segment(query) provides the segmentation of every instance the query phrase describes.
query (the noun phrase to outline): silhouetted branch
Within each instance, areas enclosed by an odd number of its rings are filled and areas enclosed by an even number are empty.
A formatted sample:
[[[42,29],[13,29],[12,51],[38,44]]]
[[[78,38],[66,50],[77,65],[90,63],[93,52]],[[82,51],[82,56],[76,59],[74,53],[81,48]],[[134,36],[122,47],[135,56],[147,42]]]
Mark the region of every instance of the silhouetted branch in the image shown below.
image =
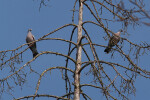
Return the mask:
[[[53,95],[43,94],[39,94],[35,95],[37,96],[33,95],[26,96],[19,98],[13,100],[18,100],[27,99],[35,97],[35,98],[46,97],[53,98],[67,100],[71,100],[67,98],[66,98]]]
[[[52,70],[53,69],[64,69],[69,71],[73,73],[75,72],[73,71],[72,70],[65,67],[52,67],[50,68],[49,68],[42,72],[42,74],[41,74],[36,87],[36,91],[34,97],[35,95],[36,97],[40,84],[41,80],[45,73],[47,73],[47,72]],[[32,98],[34,99],[35,97]]]
[[[68,73],[67,73],[67,70],[65,70],[65,84],[66,84],[66,93],[68,93],[68,84],[67,84],[67,81],[69,83],[69,94],[71,92],[71,84],[68,77]],[[69,43],[69,48],[68,48],[68,56],[70,56],[73,51],[76,48],[76,46],[71,50],[71,43]],[[70,36],[70,41],[72,41],[72,38],[73,38],[74,32],[77,27],[74,27],[74,29],[72,30],[71,36]],[[68,67],[68,61],[70,60],[68,58],[66,59],[66,65],[65,66],[66,66],[66,69]],[[67,96],[68,98],[70,98],[70,94],[69,97]],[[77,2],[77,1],[76,1]],[[77,45],[77,44],[76,44]]]

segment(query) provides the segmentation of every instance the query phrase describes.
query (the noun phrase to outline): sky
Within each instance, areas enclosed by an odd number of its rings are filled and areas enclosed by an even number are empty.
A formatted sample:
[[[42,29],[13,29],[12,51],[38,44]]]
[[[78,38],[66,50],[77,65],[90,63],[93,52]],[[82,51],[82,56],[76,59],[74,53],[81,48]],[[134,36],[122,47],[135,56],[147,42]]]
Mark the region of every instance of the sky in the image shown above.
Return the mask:
[[[46,7],[42,6],[39,12],[40,0],[0,0],[0,47],[1,45],[0,51],[11,50],[16,48],[21,45],[26,43],[25,39],[27,34],[27,31],[30,27],[33,31],[32,32],[37,39],[50,32],[66,24],[72,23],[72,10],[74,2],[71,0],[50,0],[50,1]],[[65,89],[64,85],[64,81],[62,79],[61,70],[55,70],[57,71],[52,71],[45,74],[45,75],[42,79],[40,87],[38,94],[43,93],[61,96]],[[19,86],[14,85],[14,83],[9,80],[7,81],[14,86],[14,91],[6,92],[2,94],[1,100],[9,100],[13,99],[13,97],[17,98],[25,96],[34,94],[37,81],[39,77],[36,73],[30,73],[30,69],[28,65],[23,69],[27,74],[27,81],[21,89]],[[58,66],[65,66],[65,59],[62,57],[48,54],[50,55],[42,55],[29,65],[40,74],[48,68]],[[137,43],[144,41],[149,43],[150,32],[150,28],[141,24],[134,27],[129,26],[127,32],[131,35],[122,35],[122,37],[128,38],[128,39]],[[136,92],[135,96],[132,95],[128,97],[132,100],[148,100],[150,97],[150,88],[149,86],[150,80],[142,78],[141,76],[138,76],[135,82]],[[68,44],[57,41],[50,40],[48,41],[43,41],[37,42],[37,48],[39,52],[46,51],[53,51],[66,54],[67,56]],[[99,44],[107,45],[108,41],[104,41],[103,37],[107,36],[102,30],[95,26],[90,24],[85,25],[85,26],[90,34],[93,41]],[[94,89],[90,88],[84,88],[84,91],[90,95],[93,100],[105,100],[105,99],[99,90]],[[69,27],[47,37],[63,38],[69,40],[69,37],[73,28],[74,27]],[[117,59],[111,59],[111,54],[109,55],[102,53],[105,48],[97,48],[97,52],[101,52],[97,55],[101,55],[102,60],[110,61],[114,61],[119,62],[125,64],[118,55],[116,52],[114,56]],[[22,54],[23,60],[22,64],[14,64],[18,69],[28,61],[32,60],[32,54],[29,49]],[[139,65],[145,68],[150,70],[150,62],[149,64],[150,52],[148,55],[144,55],[139,61]],[[84,7],[83,17],[83,21],[94,19],[90,14],[90,12]],[[118,23],[110,23],[109,28],[115,32],[117,32],[122,26]],[[3,78],[10,74],[9,72],[10,68],[6,66],[0,73],[0,78]],[[81,76],[81,83],[85,83],[91,80],[92,76],[87,76],[83,73]],[[102,17],[108,18],[112,16],[104,12],[104,16]],[[75,18],[75,24],[78,24],[77,19],[79,18]],[[84,59],[85,55],[83,55],[82,61],[87,61]],[[76,41],[76,36],[75,34],[73,41]],[[24,46],[21,50],[25,49],[28,46]],[[77,12],[74,17],[78,17]],[[70,67],[74,70],[74,65]],[[150,2],[145,0],[148,5]],[[48,100],[50,99],[44,98],[43,100]],[[108,74],[112,72],[108,70]],[[148,6],[145,7],[150,10]],[[127,45],[125,44],[124,50]],[[69,65],[73,65],[70,62]],[[36,100],[41,100],[37,98]],[[72,57],[75,59],[75,56]],[[126,5],[127,7],[130,5]]]

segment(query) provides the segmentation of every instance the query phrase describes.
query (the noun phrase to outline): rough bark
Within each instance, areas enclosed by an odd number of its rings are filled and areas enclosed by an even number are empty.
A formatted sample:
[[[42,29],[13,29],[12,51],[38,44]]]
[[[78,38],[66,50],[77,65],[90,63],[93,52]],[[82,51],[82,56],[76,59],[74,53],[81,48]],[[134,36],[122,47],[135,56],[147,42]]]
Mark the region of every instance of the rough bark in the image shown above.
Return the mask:
[[[76,58],[77,62],[75,72],[74,85],[75,85],[74,90],[74,100],[80,100],[80,75],[79,70],[81,67],[81,59],[82,49],[81,45],[82,31],[82,21],[83,9],[83,5],[82,1],[84,0],[79,0],[79,17],[78,21],[79,19],[78,24],[78,31],[77,46],[77,51]]]

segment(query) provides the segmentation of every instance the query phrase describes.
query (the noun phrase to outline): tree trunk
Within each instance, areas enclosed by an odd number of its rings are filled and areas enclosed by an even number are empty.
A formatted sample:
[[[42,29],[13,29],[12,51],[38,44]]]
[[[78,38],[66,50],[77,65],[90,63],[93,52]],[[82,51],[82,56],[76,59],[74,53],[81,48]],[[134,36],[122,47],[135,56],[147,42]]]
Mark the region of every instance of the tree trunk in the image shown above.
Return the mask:
[[[81,68],[81,59],[82,49],[81,45],[82,31],[82,21],[83,9],[83,5],[82,1],[84,0],[79,0],[79,17],[78,21],[79,19],[78,26],[78,31],[77,46],[77,51],[76,58],[77,62],[75,70],[75,74],[74,83],[75,87],[74,88],[74,100],[80,100],[80,74],[78,73],[80,68]]]

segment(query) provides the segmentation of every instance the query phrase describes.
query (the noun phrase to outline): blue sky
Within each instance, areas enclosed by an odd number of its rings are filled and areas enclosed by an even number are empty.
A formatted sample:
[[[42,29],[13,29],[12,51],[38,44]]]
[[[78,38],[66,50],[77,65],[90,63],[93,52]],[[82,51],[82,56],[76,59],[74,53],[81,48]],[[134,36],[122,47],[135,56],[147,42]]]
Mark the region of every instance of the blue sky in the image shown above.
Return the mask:
[[[73,4],[72,0],[50,0],[47,7],[42,6],[39,12],[40,0],[0,0],[0,46],[1,46],[0,51],[15,49],[21,45],[26,43],[25,40],[27,33],[28,28],[32,28],[32,32],[37,39],[59,27],[65,24],[71,23],[72,19],[72,14],[71,9],[72,11]],[[55,71],[49,72],[43,77],[38,94],[42,93],[43,95],[44,93],[61,96],[64,91],[64,82],[61,77],[61,73],[60,69]],[[48,54],[50,55],[43,55],[36,59],[31,65],[33,69],[40,73],[46,69],[50,67],[61,66],[65,66],[65,58]],[[24,70],[27,74],[28,72],[27,77],[28,81],[23,85],[23,89],[15,86],[13,82],[9,81],[14,86],[14,91],[11,92],[15,98],[21,97],[34,94],[37,81],[39,76],[33,73],[30,73],[29,66],[25,66]],[[134,28],[131,26],[128,27],[129,36],[125,35],[121,36],[127,38],[135,43],[139,43],[143,41],[150,43],[149,41],[150,33],[150,27],[146,26],[139,25]],[[150,88],[149,86],[150,80],[142,78],[141,76],[138,76],[135,83],[136,89],[136,96],[128,96],[132,100],[148,100],[150,97]],[[41,41],[37,43],[37,47],[39,52],[44,51],[53,51],[63,53],[67,55],[68,45],[64,43],[56,41],[51,40],[49,41]],[[104,41],[103,37],[107,35],[99,27],[89,24],[85,25],[85,26],[92,37],[93,42],[100,44],[107,45],[108,41]],[[73,27],[69,27],[57,32],[49,37],[63,38],[69,40],[70,33]],[[90,95],[93,100],[98,100],[97,98],[104,100],[106,99],[101,95],[101,91],[90,88],[84,88],[84,91]],[[102,60],[111,61],[115,61],[119,62],[120,58],[116,52],[114,56],[116,59],[111,60],[111,55],[107,55],[103,53],[104,48],[97,48],[97,52],[100,52],[101,58]],[[150,70],[150,65],[149,60],[150,52],[148,55],[144,55],[139,61],[139,65],[145,68]],[[28,61],[32,59],[32,54],[30,50],[23,53],[23,63],[15,65],[19,68],[23,65]],[[121,28],[121,24],[117,23],[110,23],[109,28],[115,32],[116,32]],[[83,20],[92,20],[93,18],[90,14],[85,7],[83,14]],[[91,80],[92,76],[87,76],[83,73],[81,76],[81,82],[84,83]],[[6,77],[9,73],[7,65],[5,69],[0,71],[0,78]],[[5,92],[2,97],[2,100],[11,100],[12,96],[7,92]],[[103,17],[111,17],[108,13]],[[150,1],[146,1],[146,4],[150,4]],[[75,20],[75,24],[77,24],[77,18]],[[76,41],[76,36],[74,36],[74,41]],[[24,46],[22,50],[26,48],[28,46]],[[83,61],[87,60],[83,56]],[[74,70],[74,65],[70,67]],[[124,64],[127,62],[121,62]],[[75,16],[77,17],[77,12]],[[150,9],[150,8],[146,8],[150,10]],[[75,56],[72,57],[75,58]]]

